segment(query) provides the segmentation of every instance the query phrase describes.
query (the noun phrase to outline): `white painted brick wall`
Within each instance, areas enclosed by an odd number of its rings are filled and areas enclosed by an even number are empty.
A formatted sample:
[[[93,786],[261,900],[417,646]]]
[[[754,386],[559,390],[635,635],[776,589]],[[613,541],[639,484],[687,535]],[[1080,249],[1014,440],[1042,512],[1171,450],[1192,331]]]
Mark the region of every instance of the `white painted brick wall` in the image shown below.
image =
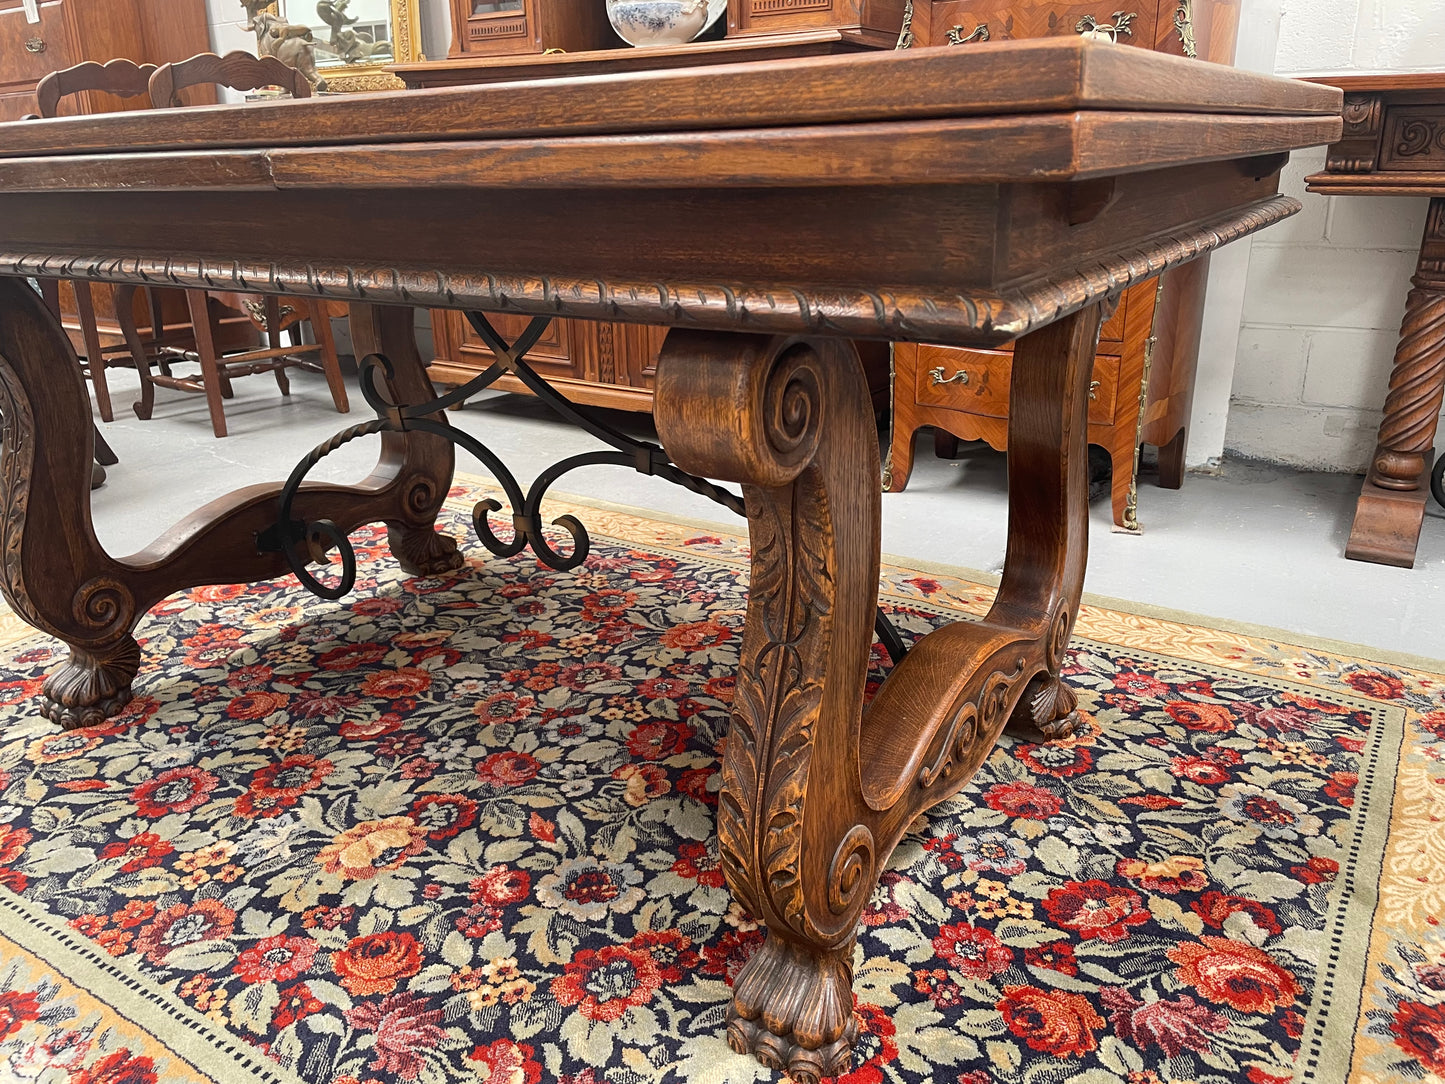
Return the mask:
[[[1424,198],[1325,197],[1304,193],[1303,177],[1324,168],[1324,150],[1298,153],[1285,172],[1283,188],[1304,201],[1302,214],[1256,237],[1250,255],[1224,448],[1230,452],[1303,467],[1358,472],[1366,469],[1372,452],[1410,278],[1413,273],[1427,205]],[[1246,0],[1244,9],[1277,9],[1280,36],[1273,69],[1280,75],[1440,70],[1445,67],[1445,0]],[[1208,456],[1212,449],[1191,447],[1191,462]]]

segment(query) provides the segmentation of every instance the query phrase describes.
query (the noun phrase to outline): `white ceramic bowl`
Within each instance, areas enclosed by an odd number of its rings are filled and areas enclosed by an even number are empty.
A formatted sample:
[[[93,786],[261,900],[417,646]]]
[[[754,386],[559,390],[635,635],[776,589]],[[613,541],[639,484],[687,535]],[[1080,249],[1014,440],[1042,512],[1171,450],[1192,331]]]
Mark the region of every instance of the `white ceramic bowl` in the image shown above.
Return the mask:
[[[726,0],[606,0],[608,17],[616,32],[628,43],[640,47],[684,44],[693,40],[722,15],[726,8]]]

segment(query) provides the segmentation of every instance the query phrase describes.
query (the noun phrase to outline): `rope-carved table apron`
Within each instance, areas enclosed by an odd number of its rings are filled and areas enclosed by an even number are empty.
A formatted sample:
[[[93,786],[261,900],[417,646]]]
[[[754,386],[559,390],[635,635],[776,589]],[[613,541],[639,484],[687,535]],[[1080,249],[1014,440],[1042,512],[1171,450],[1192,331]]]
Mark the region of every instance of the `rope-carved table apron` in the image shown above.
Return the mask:
[[[1011,718],[1054,735],[1071,727],[1076,699],[1058,676],[1082,588],[1087,538],[1085,438],[1091,365],[1102,318],[1122,290],[1297,211],[1276,189],[1289,150],[1337,139],[1340,92],[1092,42],[1058,40],[534,83],[0,125],[0,506],[5,597],[27,621],[67,642],[71,656],[47,681],[37,708],[64,726],[91,725],[126,704],[140,658],[133,625],[148,606],[180,588],[255,581],[292,571],[333,595],[349,587],[347,531],[380,520],[403,568],[432,573],[459,565],[456,544],[433,530],[460,444],[502,479],[516,533],[493,532],[494,501],[477,509],[478,534],[497,553],[532,548],[562,567],[585,556],[586,531],[571,519],[571,552],[554,551],[542,536],[540,498],[567,460],[524,495],[496,455],[449,425],[412,340],[412,306],[464,308],[498,356],[494,370],[528,374],[524,356],[541,323],[510,345],[490,331],[485,311],[670,324],[656,373],[656,419],[663,449],[591,430],[613,446],[587,462],[627,463],[746,510],[753,550],[750,596],[717,822],[723,868],[735,897],[767,925],[767,940],[735,981],[728,1041],[804,1081],[841,1070],[852,1058],[851,960],[858,916],[907,823],[966,783]],[[71,346],[25,277],[58,277],[348,299],[366,396],[377,414],[303,458],[290,482],[247,486],[202,508],[128,559],[105,554],[91,528],[89,403]],[[1010,521],[1003,586],[986,618],[935,630],[903,656],[865,712],[862,699],[876,616],[881,496],[876,421],[851,338],[1016,346],[1009,434]],[[352,487],[303,481],[307,468],[338,443],[378,433],[382,451],[375,472]],[[305,563],[339,548],[343,575],[321,582]],[[704,478],[742,484],[742,497]]]

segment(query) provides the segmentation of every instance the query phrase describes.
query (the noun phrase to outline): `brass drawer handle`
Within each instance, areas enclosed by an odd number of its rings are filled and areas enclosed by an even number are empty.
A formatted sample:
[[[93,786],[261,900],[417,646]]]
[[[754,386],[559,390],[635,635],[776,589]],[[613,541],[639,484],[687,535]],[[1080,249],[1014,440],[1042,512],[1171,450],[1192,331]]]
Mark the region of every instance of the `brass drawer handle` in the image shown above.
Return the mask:
[[[961,25],[955,25],[947,33],[947,46],[956,46],[974,42],[985,42],[990,40],[990,31],[987,23],[979,23],[971,33],[965,36]]]
[[[35,54],[43,53],[46,49],[46,45],[45,41],[37,37],[33,37],[24,42],[25,51]]]
[[[1120,34],[1132,37],[1132,22],[1138,17],[1136,13],[1126,13],[1122,11],[1115,11],[1112,16],[1114,21],[1112,24],[1100,23],[1094,15],[1085,15],[1076,26],[1076,32],[1081,35],[1117,43]]]
[[[1097,401],[1097,392],[1100,386],[1100,381],[1094,379],[1090,384],[1088,397],[1090,401]]]
[[[930,381],[933,386],[940,386],[950,384],[968,385],[970,379],[968,371],[960,369],[951,377],[945,378],[945,370],[942,366],[933,368],[929,372]]]

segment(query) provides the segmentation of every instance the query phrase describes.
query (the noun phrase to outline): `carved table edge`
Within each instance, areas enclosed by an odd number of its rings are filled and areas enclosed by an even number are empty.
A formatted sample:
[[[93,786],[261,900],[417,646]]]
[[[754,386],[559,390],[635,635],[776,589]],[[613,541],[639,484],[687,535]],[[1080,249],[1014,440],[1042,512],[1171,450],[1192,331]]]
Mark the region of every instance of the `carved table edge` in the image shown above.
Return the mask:
[[[1278,195],[1142,240],[1129,248],[1061,273],[1016,282],[997,292],[957,293],[784,286],[757,290],[739,285],[633,281],[478,271],[456,271],[297,262],[280,263],[188,257],[169,258],[0,250],[0,275],[82,279],[184,288],[312,296],[369,303],[464,309],[718,329],[983,345],[1008,341],[1295,214],[1302,206],[1295,198]]]

